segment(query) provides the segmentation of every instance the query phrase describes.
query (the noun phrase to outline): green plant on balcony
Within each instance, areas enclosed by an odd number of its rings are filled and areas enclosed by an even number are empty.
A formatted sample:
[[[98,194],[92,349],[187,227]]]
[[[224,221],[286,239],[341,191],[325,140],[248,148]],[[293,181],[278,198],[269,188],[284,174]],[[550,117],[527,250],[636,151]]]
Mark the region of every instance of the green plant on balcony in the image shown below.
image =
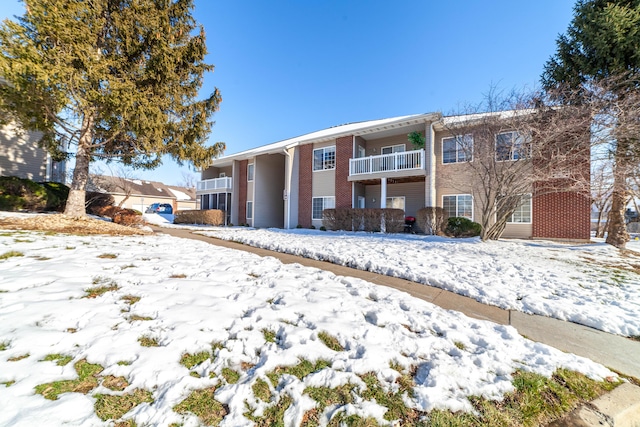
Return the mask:
[[[426,139],[420,132],[415,131],[410,133],[407,135],[409,141],[413,146],[415,150],[422,149],[425,147]]]

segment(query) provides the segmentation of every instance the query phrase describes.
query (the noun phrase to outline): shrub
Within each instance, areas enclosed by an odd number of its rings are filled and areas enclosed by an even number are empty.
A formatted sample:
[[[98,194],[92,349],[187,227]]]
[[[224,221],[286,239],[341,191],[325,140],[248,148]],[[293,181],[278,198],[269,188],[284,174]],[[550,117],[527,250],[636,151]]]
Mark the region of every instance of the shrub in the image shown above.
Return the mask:
[[[69,187],[61,183],[53,182],[43,182],[39,184],[44,187],[48,195],[47,200],[47,204],[46,209],[48,210],[63,211],[67,201],[69,193]]]
[[[467,218],[463,217],[450,217],[447,221],[447,225],[445,231],[447,235],[455,237],[470,237],[479,236],[481,232],[481,225]]]
[[[447,219],[447,215],[444,209],[440,207],[425,207],[418,210],[416,217],[416,226],[426,234],[437,235],[443,233]]]
[[[85,199],[85,204],[87,212],[94,215],[105,216],[112,216],[105,213],[106,209],[114,207],[115,199],[109,194],[97,192],[87,191]]]
[[[11,177],[0,177],[0,210],[10,211],[25,210],[41,211],[46,209],[47,205],[47,201],[49,194],[44,187],[28,179],[23,179],[13,176]]]
[[[140,224],[144,221],[142,219],[142,215],[139,211],[132,209],[127,209],[119,208],[115,207],[112,218],[113,222],[119,224],[127,226],[135,226]]]
[[[357,231],[362,230],[370,232],[380,232],[384,221],[385,231],[389,233],[401,232],[404,228],[404,211],[400,209],[375,209],[371,208],[367,209],[338,208],[334,209],[325,209],[323,212],[323,225],[326,229],[337,230]]]
[[[197,224],[220,225],[224,224],[224,213],[222,210],[210,209],[208,210],[192,210],[176,211],[174,218],[174,223],[179,224]]]

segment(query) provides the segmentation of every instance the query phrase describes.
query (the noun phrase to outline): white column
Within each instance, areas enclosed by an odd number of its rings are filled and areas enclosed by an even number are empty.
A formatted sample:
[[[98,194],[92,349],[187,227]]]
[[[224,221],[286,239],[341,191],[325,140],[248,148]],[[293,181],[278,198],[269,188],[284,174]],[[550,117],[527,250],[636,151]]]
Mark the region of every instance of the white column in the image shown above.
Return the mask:
[[[381,178],[381,185],[380,204],[380,208],[386,208],[387,188],[387,179],[388,178],[385,177]]]
[[[427,140],[425,146],[425,153],[426,157],[425,164],[426,168],[425,191],[425,205],[433,207],[437,206],[436,195],[436,184],[435,180],[436,170],[435,145],[435,131],[432,122],[425,128],[425,135],[427,135]]]

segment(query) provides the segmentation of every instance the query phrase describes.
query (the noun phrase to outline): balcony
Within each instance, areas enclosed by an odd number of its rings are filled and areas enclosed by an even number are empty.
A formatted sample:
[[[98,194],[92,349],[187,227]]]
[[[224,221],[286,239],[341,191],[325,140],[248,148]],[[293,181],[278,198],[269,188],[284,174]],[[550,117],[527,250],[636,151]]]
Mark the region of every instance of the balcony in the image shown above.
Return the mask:
[[[374,156],[351,159],[349,165],[349,178],[356,176],[360,178],[377,174],[396,173],[392,175],[404,175],[405,170],[407,175],[424,174],[425,150],[415,150]]]
[[[203,193],[207,192],[209,193],[230,192],[232,189],[232,177],[224,177],[218,178],[205,180],[197,182],[196,187],[196,193]]]

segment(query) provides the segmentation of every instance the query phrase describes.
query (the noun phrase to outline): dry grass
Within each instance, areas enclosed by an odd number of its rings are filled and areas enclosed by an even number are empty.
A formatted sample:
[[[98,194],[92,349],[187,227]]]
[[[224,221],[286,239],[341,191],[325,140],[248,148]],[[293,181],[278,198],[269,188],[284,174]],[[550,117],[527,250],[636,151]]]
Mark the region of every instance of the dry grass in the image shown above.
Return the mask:
[[[14,230],[28,230],[45,231],[81,235],[139,235],[152,234],[152,232],[136,228],[124,226],[107,221],[99,220],[88,217],[75,218],[66,216],[61,214],[54,214],[50,215],[39,215],[27,218],[13,217],[0,218],[0,228]]]

